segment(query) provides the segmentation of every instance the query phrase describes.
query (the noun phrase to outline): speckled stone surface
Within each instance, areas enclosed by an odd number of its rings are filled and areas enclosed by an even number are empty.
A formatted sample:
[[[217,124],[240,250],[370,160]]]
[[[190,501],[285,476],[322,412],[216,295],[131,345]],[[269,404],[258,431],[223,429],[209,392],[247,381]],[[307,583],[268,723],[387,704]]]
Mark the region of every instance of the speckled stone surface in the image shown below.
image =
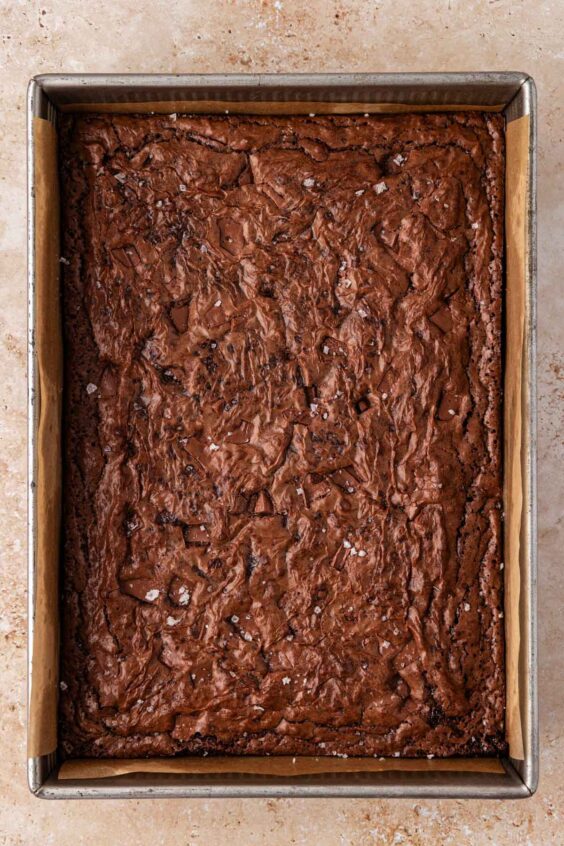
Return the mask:
[[[564,365],[560,341],[564,321],[559,249],[564,222],[563,65],[564,6],[555,0],[495,0],[465,3],[454,0],[395,0],[335,2],[331,0],[239,0],[178,0],[165,6],[119,1],[94,5],[61,0],[46,3],[1,1],[2,127],[0,232],[2,303],[0,319],[0,476],[2,483],[0,538],[2,585],[0,605],[0,844],[140,844],[217,846],[228,838],[232,844],[323,844],[327,846],[365,846],[369,844],[546,845],[562,843],[564,804],[564,675],[561,550],[564,543],[562,500]],[[83,803],[42,803],[28,794],[25,777],[25,613],[26,552],[25,223],[25,86],[30,75],[47,71],[188,72],[471,70],[526,70],[535,77],[539,90],[539,582],[541,784],[535,798],[522,802],[256,800]]]

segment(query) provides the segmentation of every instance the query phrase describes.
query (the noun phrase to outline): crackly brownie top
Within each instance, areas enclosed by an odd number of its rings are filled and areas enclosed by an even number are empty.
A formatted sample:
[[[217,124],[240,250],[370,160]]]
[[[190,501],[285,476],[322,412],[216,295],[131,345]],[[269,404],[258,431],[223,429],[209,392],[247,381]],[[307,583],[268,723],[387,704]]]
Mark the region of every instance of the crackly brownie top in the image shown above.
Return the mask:
[[[85,116],[63,118],[61,157],[63,208],[63,290],[66,352],[64,425],[65,467],[61,732],[66,755],[132,756],[190,753],[383,755],[494,754],[504,747],[503,624],[501,610],[500,364],[503,126],[500,116],[462,113],[368,117]]]

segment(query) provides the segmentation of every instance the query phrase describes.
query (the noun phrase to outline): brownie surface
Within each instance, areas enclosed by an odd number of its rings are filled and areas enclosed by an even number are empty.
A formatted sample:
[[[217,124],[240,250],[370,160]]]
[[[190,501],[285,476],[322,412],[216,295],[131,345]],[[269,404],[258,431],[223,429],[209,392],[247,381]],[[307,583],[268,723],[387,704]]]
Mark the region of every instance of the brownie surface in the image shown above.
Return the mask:
[[[500,115],[462,113],[357,117],[63,116],[60,157],[63,210],[62,276],[65,337],[63,582],[60,732],[65,756],[134,756],[178,754],[429,755],[496,754],[504,750],[504,643],[502,614],[501,361],[504,123]]]

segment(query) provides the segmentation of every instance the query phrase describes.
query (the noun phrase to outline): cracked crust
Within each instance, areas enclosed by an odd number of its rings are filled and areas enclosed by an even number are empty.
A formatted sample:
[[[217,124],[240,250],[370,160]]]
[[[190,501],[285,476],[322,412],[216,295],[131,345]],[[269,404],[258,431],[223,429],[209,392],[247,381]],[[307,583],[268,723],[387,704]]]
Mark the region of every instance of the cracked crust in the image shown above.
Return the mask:
[[[501,544],[501,360],[503,125],[500,115],[464,114],[307,118],[97,116],[63,117],[61,159],[63,206],[63,291],[65,330],[63,623],[60,728],[65,755],[131,757],[186,754],[427,755],[497,754],[505,749]]]

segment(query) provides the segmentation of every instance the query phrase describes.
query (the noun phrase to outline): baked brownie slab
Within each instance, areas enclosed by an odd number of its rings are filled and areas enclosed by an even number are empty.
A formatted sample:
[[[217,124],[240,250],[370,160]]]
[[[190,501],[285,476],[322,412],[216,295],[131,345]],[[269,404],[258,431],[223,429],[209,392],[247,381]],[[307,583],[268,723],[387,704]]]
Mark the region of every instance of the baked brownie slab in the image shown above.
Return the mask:
[[[459,113],[372,117],[76,116],[62,117],[63,293],[65,335],[63,616],[60,729],[66,756],[163,756],[206,753],[241,754],[435,756],[495,754],[504,749],[504,677],[502,605],[501,366],[503,119],[498,115]]]

